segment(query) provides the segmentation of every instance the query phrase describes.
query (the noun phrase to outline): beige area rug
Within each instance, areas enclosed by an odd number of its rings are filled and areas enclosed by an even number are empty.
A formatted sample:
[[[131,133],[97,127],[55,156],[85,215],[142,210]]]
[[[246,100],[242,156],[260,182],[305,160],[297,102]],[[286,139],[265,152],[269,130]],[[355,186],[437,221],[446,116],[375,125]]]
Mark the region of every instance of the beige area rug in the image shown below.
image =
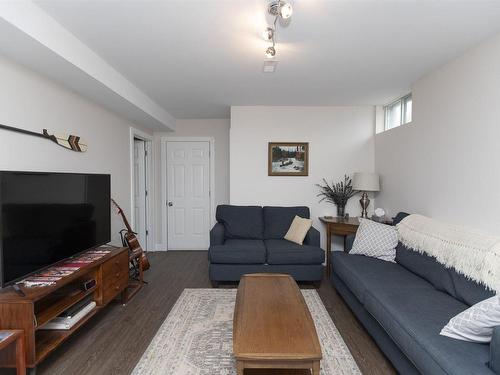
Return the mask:
[[[232,354],[232,322],[236,293],[236,289],[185,289],[160,328],[134,370],[132,375],[166,375],[170,374],[181,375],[236,375],[235,363]],[[313,318],[322,348],[321,375],[361,374],[359,369],[328,313],[315,289],[302,291]]]

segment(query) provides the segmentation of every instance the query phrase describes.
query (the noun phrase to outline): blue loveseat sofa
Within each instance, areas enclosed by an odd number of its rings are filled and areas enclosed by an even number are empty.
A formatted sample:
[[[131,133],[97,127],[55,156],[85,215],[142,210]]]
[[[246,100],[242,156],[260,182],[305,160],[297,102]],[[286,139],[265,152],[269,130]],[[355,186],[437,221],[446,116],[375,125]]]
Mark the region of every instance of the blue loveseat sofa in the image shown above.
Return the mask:
[[[309,208],[304,206],[294,207],[272,207],[220,205],[216,211],[216,218],[217,222],[210,232],[209,267],[209,276],[214,286],[223,281],[239,281],[241,276],[248,273],[269,272],[290,274],[297,281],[321,282],[323,274],[325,253],[320,247],[320,234],[315,228],[311,227],[302,246],[283,239],[296,215],[305,218],[310,218]]]
[[[396,263],[387,262],[360,255],[351,255],[346,252],[333,252],[331,259],[333,271],[331,282],[385,354],[401,374],[466,375],[500,374],[500,327],[495,328],[492,342],[488,344],[469,343],[439,335],[440,331],[452,317],[476,303],[492,296],[493,292],[436,262],[434,258],[412,251],[400,243],[397,248]],[[347,240],[347,252],[352,248],[354,236]],[[403,219],[407,214],[401,213],[396,216],[394,224]]]

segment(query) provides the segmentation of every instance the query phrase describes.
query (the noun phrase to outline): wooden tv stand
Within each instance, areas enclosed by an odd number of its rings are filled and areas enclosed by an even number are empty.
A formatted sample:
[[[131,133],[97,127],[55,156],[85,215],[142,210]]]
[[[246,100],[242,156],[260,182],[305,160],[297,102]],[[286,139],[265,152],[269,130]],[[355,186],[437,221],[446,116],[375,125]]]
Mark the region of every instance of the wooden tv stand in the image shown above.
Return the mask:
[[[26,295],[21,297],[11,286],[0,290],[0,329],[19,329],[24,330],[26,343],[26,364],[28,368],[34,368],[95,314],[120,294],[125,292],[129,281],[129,256],[127,248],[109,247],[102,247],[98,249],[107,249],[112,251],[103,257],[84,266],[72,274],[62,278],[54,285],[43,287],[20,288]],[[97,307],[69,330],[40,330],[42,326],[88,295],[92,295]],[[0,352],[0,367],[16,367],[15,348],[7,348]],[[75,291],[68,294],[63,292],[73,285],[78,285],[89,279],[96,279],[95,287],[87,291]]]

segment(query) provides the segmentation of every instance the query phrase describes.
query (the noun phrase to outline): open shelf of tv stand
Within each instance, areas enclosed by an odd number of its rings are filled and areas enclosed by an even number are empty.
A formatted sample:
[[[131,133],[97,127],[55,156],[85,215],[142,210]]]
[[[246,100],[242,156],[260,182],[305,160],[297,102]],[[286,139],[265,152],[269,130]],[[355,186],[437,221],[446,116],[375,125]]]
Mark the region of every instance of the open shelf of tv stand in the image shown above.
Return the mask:
[[[97,288],[95,287],[91,289],[86,291],[80,291],[79,293],[62,297],[57,300],[52,304],[47,306],[42,310],[36,313],[35,312],[36,322],[36,330],[40,329],[47,323],[62,313],[94,292]]]
[[[91,311],[81,320],[74,326],[68,330],[39,330],[35,333],[36,351],[35,356],[36,360],[35,361],[37,364],[44,360],[50,353],[68,338],[98,312],[103,307],[96,307]]]
[[[24,329],[26,341],[26,365],[31,368],[35,367],[68,338],[111,301],[126,290],[128,286],[128,279],[129,265],[127,248],[109,247],[110,252],[101,258],[85,265],[70,275],[64,277],[54,285],[42,287],[22,288],[26,296],[21,296],[11,286],[0,290],[0,329]],[[96,307],[69,330],[50,330],[40,329],[48,322],[87,296],[92,296],[92,300],[96,302]],[[7,349],[0,352],[0,367],[15,367],[15,351]],[[82,282],[95,278],[96,284],[92,289],[85,291],[76,289]]]

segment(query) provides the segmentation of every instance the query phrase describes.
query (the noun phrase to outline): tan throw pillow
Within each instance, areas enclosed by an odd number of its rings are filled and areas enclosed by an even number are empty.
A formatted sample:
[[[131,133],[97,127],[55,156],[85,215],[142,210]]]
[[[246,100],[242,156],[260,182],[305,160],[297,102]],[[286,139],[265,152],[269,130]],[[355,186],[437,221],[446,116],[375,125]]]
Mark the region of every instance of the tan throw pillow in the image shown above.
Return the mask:
[[[294,220],[293,220],[287,233],[285,234],[284,239],[302,245],[305,237],[312,225],[312,220],[299,217],[300,216],[295,216]]]

